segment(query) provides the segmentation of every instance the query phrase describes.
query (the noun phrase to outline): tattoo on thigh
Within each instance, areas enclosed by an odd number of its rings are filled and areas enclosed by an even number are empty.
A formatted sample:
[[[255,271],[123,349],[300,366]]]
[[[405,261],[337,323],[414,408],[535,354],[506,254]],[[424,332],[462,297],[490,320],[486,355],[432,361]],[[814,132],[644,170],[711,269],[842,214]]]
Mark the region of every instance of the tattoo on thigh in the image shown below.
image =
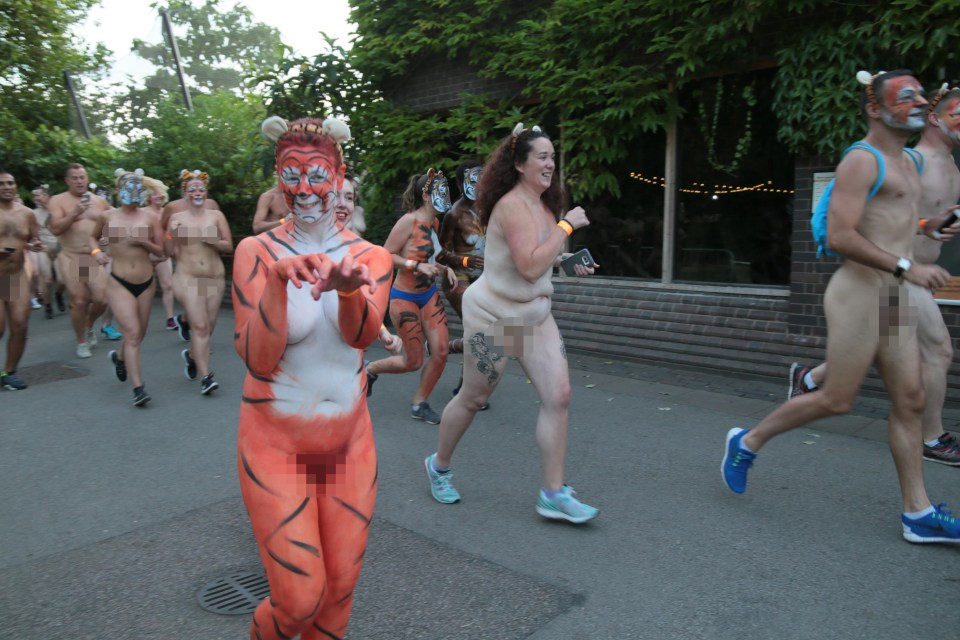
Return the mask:
[[[488,384],[492,385],[495,384],[500,374],[497,372],[496,363],[504,357],[490,349],[487,345],[483,334],[479,332],[470,337],[469,342],[471,354],[477,359],[477,369],[483,374],[487,376]]]

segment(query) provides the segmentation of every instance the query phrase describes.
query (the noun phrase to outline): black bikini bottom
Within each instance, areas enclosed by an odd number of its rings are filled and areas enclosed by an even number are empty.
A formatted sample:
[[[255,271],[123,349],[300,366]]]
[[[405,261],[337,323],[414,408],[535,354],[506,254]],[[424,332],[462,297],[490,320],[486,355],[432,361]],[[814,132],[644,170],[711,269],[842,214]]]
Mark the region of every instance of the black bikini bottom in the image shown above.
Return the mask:
[[[136,298],[149,288],[153,281],[154,277],[152,276],[145,282],[137,284],[131,283],[112,273],[110,275]]]

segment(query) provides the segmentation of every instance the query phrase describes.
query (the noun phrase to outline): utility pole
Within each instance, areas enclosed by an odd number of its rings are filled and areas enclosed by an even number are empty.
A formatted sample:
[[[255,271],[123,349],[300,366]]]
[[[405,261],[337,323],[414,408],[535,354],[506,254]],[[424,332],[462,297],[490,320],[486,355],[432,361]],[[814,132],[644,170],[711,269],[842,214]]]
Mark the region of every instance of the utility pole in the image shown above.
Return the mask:
[[[664,197],[662,251],[662,273],[661,282],[665,284],[672,284],[675,277],[674,268],[676,251],[675,242],[677,186],[677,123],[676,108],[672,108],[666,127],[666,142],[664,182],[665,186]],[[669,86],[670,95],[675,97],[676,93],[675,81],[671,80]]]
[[[82,131],[85,136],[85,138],[89,140],[91,136],[87,122],[81,104],[77,95],[70,71],[64,70],[64,76],[65,86],[73,102],[79,118]]]
[[[172,25],[169,16],[168,9],[164,8],[159,10],[163,21],[164,31],[173,55],[178,76],[186,107],[189,111],[193,111],[192,101],[189,90],[186,84],[185,77],[181,62],[178,46],[173,32]]]

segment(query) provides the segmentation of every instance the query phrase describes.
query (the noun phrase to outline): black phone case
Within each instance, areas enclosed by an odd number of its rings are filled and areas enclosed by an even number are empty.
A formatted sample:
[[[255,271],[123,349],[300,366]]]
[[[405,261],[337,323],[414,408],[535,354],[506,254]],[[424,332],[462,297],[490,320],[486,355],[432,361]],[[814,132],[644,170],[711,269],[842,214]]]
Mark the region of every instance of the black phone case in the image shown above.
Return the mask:
[[[561,261],[561,266],[567,276],[571,276],[576,275],[574,271],[574,266],[578,263],[588,267],[593,265],[594,261],[588,249],[583,248],[567,258]]]

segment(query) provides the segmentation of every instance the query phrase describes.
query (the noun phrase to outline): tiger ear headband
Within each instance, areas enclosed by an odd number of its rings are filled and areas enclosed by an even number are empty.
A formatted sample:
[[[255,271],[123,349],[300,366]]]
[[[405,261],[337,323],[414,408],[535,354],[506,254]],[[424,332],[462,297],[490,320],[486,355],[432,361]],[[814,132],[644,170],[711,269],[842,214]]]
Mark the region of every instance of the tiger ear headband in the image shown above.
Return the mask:
[[[443,176],[443,171],[437,171],[432,167],[427,170],[426,176],[426,180],[422,192],[425,197],[429,195],[430,188],[434,181],[435,180]]]
[[[336,143],[339,151],[343,155],[341,144],[351,140],[351,134],[349,126],[339,119],[332,117],[326,118],[320,126],[314,123],[296,123],[292,127],[282,118],[278,116],[270,116],[263,121],[261,128],[263,135],[275,143],[282,137],[288,133],[305,132],[328,136]]]
[[[186,183],[192,180],[199,180],[203,182],[205,186],[208,184],[209,180],[208,174],[198,169],[192,171],[184,169],[180,171],[181,190],[185,187]]]
[[[868,102],[877,105],[879,104],[876,99],[873,88],[873,82],[878,76],[884,74],[886,71],[880,71],[875,74],[871,74],[869,71],[861,70],[856,74],[856,78],[860,84],[864,85],[868,100]]]
[[[933,112],[941,100],[946,96],[953,91],[960,91],[957,87],[949,88],[949,83],[944,82],[931,99],[929,106],[929,112]]]
[[[541,128],[536,125],[528,129],[524,128],[522,122],[518,122],[512,131],[511,150],[511,155],[515,157],[517,140],[523,133],[529,130],[535,133],[541,133]]]

